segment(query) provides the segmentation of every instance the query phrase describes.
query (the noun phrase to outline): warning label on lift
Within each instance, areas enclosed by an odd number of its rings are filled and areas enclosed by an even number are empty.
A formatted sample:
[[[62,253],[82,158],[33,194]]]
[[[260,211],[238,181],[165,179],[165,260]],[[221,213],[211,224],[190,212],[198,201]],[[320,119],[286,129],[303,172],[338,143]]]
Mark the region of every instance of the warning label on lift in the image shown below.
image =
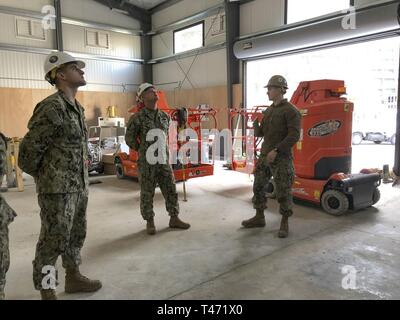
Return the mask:
[[[309,129],[308,134],[309,136],[314,137],[319,137],[326,136],[332,134],[334,134],[340,128],[341,124],[342,123],[338,120],[331,120],[320,123],[316,124],[316,125]]]

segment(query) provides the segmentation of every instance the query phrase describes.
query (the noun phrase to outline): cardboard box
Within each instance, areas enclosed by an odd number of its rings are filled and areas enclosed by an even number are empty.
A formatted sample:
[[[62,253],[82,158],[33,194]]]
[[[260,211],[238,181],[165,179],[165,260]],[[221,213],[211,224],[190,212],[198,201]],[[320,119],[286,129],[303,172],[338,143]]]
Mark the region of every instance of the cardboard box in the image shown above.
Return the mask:
[[[113,164],[114,166],[114,161],[115,157],[114,154],[103,154],[102,157],[102,162],[105,164]]]
[[[104,163],[104,174],[109,175],[116,175],[116,169],[114,164],[106,163]]]

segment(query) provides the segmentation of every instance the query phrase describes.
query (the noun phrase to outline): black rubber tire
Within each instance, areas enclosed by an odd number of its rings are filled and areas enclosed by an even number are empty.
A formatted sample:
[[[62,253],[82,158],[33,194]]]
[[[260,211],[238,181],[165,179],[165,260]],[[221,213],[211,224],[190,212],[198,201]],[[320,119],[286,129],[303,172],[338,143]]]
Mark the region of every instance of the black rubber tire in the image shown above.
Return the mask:
[[[348,211],[349,207],[349,200],[345,194],[339,191],[335,190],[328,190],[323,193],[323,194],[321,198],[321,205],[323,209],[327,212],[332,215],[338,216],[342,215]]]
[[[374,141],[375,144],[381,144],[383,142],[381,141]]]
[[[354,132],[352,135],[352,143],[353,145],[357,145],[361,144],[361,143],[363,140],[363,134],[360,132]]]
[[[101,163],[96,170],[97,173],[99,174],[103,174],[104,172],[104,165],[105,164]]]
[[[375,188],[373,194],[373,205],[377,203],[380,199],[381,195],[380,190],[377,188]]]
[[[123,165],[119,162],[117,162],[116,164],[115,162],[116,171],[116,175],[118,179],[124,179],[126,177],[124,171]]]

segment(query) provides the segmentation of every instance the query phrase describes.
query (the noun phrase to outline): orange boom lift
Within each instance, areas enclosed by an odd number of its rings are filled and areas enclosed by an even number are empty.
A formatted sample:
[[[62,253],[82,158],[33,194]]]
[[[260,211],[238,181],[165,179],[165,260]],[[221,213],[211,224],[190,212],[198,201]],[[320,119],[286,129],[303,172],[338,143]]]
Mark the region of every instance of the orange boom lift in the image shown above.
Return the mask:
[[[176,124],[177,131],[171,134],[176,135],[176,144],[169,146],[170,152],[177,152],[188,142],[197,143],[197,154],[198,163],[190,163],[190,148],[185,152],[184,159],[178,159],[176,164],[172,164],[174,174],[176,181],[184,181],[192,178],[213,175],[214,169],[213,162],[205,163],[203,156],[208,154],[209,141],[202,141],[201,136],[202,122],[211,119],[214,123],[214,127],[217,128],[216,115],[216,111],[210,108],[195,108],[197,107],[173,109],[168,106],[164,91],[157,91],[159,99],[157,105],[159,109],[167,113]],[[138,178],[138,168],[137,164],[138,158],[138,154],[135,150],[129,149],[129,153],[121,152],[117,153],[115,158],[116,174],[118,178],[131,177]],[[195,131],[198,138],[192,141],[188,136],[185,141],[179,141],[178,136],[180,130],[189,128]],[[138,112],[142,106],[135,106],[128,111],[132,113]]]
[[[291,98],[291,102],[298,108],[302,115],[302,124],[300,140],[293,148],[296,177],[292,190],[295,198],[308,201],[322,206],[324,210],[333,215],[341,215],[350,210],[356,210],[368,207],[378,202],[380,195],[379,187],[382,177],[377,173],[363,173],[351,174],[352,136],[352,120],[353,104],[342,96],[347,92],[342,80],[316,80],[301,82]],[[245,111],[236,110],[231,112],[231,118],[243,113],[246,135],[256,117],[262,118],[261,107]],[[240,171],[247,171],[249,165],[254,167],[254,161],[249,161],[245,159],[237,159],[237,155],[232,155],[232,169]],[[266,187],[266,193],[273,198],[275,186],[273,178]],[[257,155],[261,143],[260,139],[253,139],[254,143],[253,148]]]

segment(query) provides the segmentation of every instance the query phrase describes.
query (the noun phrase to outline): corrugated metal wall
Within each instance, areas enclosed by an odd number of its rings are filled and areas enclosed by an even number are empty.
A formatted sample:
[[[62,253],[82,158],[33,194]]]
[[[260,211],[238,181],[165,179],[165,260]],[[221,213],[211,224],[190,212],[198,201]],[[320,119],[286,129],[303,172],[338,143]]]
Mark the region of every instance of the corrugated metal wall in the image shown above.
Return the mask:
[[[51,88],[49,84],[43,80],[43,69],[46,53],[33,53],[27,48],[37,48],[54,50],[55,42],[55,30],[46,30],[46,41],[16,37],[16,15],[0,13],[0,86],[18,88]],[[137,85],[142,82],[142,64],[128,61],[115,61],[103,59],[99,57],[88,58],[83,59],[86,63],[85,74],[88,84],[81,90],[119,92],[136,91]],[[71,25],[63,23],[63,32],[64,50],[68,52],[115,57],[121,59],[141,59],[140,36],[107,31],[110,36],[110,49],[86,46],[85,35],[86,27]],[[80,6],[91,10],[85,21],[99,13],[112,17],[116,15],[120,18],[121,14],[113,12],[107,8],[91,0],[80,1]],[[15,2],[0,0],[0,6],[17,7],[34,11],[40,13],[41,6],[54,2],[36,0],[26,3],[26,7],[22,6],[22,1],[16,6]],[[26,52],[22,52],[25,48],[14,49],[14,50],[4,48],[11,45],[27,47]],[[130,20],[133,27],[137,27],[137,22],[129,17],[123,17]],[[67,5],[67,1],[63,1],[67,12],[72,2]],[[127,25],[127,20],[122,25]],[[98,30],[93,28],[89,30]]]
[[[118,62],[88,59],[81,59],[86,62],[85,75],[88,84],[79,90],[120,92],[136,91],[137,87],[142,81],[142,65],[136,63],[124,62]],[[16,52],[4,50],[0,50],[0,87],[47,89],[52,87],[44,80],[43,67],[45,59],[45,55],[32,53]]]
[[[276,1],[278,0],[255,0],[240,6],[240,34],[241,36],[262,31],[279,27],[284,24],[285,2],[284,0]]]
[[[17,0],[19,1],[13,0],[0,0],[0,6],[12,7],[17,8],[28,10],[36,11],[40,12],[44,5],[53,5],[55,1],[51,0]]]
[[[17,37],[16,30],[16,16],[0,13],[0,43],[12,44],[25,46],[30,47],[48,48],[52,48],[54,42],[55,32],[52,30],[46,30],[46,41],[40,40],[32,40],[20,37]]]
[[[137,85],[141,83],[142,79],[142,65],[128,62],[118,62],[87,59],[81,59],[86,63],[85,74],[85,78],[88,84],[80,90],[99,91],[123,92],[130,91],[136,91]],[[23,88],[48,89],[52,87],[44,80],[43,67],[45,59],[45,54],[29,53],[0,50],[0,87]]]
[[[153,65],[154,83],[161,84],[159,87],[164,90],[172,90],[178,87],[179,83],[185,80],[182,84],[182,89],[202,88],[220,85],[226,83],[226,75],[227,71],[226,58],[226,50],[224,49],[202,54],[196,57],[190,57],[178,60],[180,67],[178,65],[176,61],[170,61]],[[186,79],[185,78],[185,73],[189,72],[190,65],[191,68]],[[195,61],[192,66],[193,58]]]
[[[219,4],[223,2],[223,0],[184,0],[172,6],[168,7],[163,10],[157,12],[152,15],[152,21],[153,27],[157,28],[171,23],[182,19],[192,15],[198,12],[202,11]]]
[[[103,55],[127,58],[134,58],[139,59],[141,55],[140,40],[140,36],[136,36],[114,32],[107,31],[110,36],[110,49],[91,47],[85,45],[85,33],[86,29],[93,30],[98,30],[91,28],[86,28],[73,25],[63,24],[63,34],[64,50],[69,51],[83,53],[88,53],[98,55]]]
[[[23,88],[45,89],[51,87],[43,78],[43,67],[45,59],[45,55],[41,54],[8,51],[0,50],[0,87]]]
[[[153,58],[165,57],[173,54],[173,31],[169,31],[153,36],[152,40],[153,52]],[[207,46],[219,43],[224,42],[226,37],[225,32],[217,35],[213,36],[210,29],[213,23],[218,23],[214,15],[205,19],[204,30],[205,36],[205,46]],[[219,14],[224,14],[224,10],[220,10]]]
[[[182,85],[182,89],[202,88],[206,87],[226,84],[227,63],[226,60],[226,48],[215,51],[201,54],[176,61],[171,61],[159,63],[153,65],[153,78],[155,84],[163,84],[159,87],[166,90],[171,90],[177,87],[185,78],[185,73],[191,68],[187,78]],[[189,16],[219,4],[224,1],[218,0],[206,0],[202,1],[192,0],[185,0],[152,15],[153,27],[159,27],[183,19]],[[153,58],[165,57],[173,54],[173,31],[168,31],[152,37],[153,51]],[[205,41],[205,47],[215,44],[220,43],[225,41],[226,37],[225,33],[214,36],[209,31],[215,16],[214,15],[205,19],[204,31],[206,36]],[[221,9],[219,14],[223,14],[225,10]]]
[[[85,77],[88,83],[85,87],[81,88],[84,90],[95,91],[104,91],[121,92],[136,91],[137,87],[142,81],[142,65],[134,63],[124,62],[115,62],[96,60],[82,59],[86,62]]]
[[[115,26],[123,27],[131,29],[140,29],[140,24],[139,22],[124,14],[113,11],[110,10],[107,6],[101,5],[95,1],[91,0],[61,0],[61,7],[62,15],[65,17],[91,21],[101,23],[106,23]]]

